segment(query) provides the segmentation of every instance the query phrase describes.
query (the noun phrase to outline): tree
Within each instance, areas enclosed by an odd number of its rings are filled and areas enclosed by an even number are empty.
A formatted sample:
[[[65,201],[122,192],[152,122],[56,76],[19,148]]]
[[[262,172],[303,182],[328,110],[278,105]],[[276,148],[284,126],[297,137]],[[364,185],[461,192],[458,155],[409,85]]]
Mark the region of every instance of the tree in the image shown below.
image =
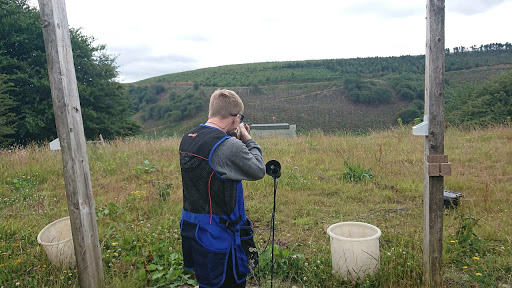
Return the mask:
[[[490,125],[502,124],[506,122],[508,118],[512,116],[512,71],[507,71],[496,77],[490,79],[481,86],[469,85],[461,87],[454,92],[448,100],[446,104],[446,120],[452,124],[461,125],[485,126]]]
[[[0,0],[0,59],[0,71],[7,75],[7,81],[13,84],[13,89],[9,94],[15,103],[10,111],[16,115],[15,124],[16,133],[14,139],[17,143],[26,144],[33,141],[38,142],[57,137],[46,61],[46,57],[39,13],[35,8],[29,6],[26,0]],[[141,126],[129,118],[132,114],[130,103],[125,100],[123,86],[115,80],[118,74],[115,58],[107,54],[105,45],[93,45],[94,38],[82,35],[80,30],[71,29],[70,34],[83,118],[86,138],[95,138],[101,133],[105,139],[109,139],[119,136],[133,135],[141,131]]]
[[[13,139],[17,142],[29,142],[36,139],[38,134],[45,134],[49,136],[56,133],[54,121],[52,125],[45,125],[53,120],[53,113],[49,113],[52,106],[50,90],[48,82],[43,36],[39,21],[39,12],[33,8],[29,7],[26,0],[0,0],[0,49],[0,71],[7,75],[7,81],[13,84],[14,89],[9,94],[15,103],[11,110],[16,116],[15,128],[17,133]]]
[[[408,101],[412,100],[416,98],[416,93],[409,89],[410,88],[402,87],[398,87],[397,89],[397,93],[402,100],[408,100]]]
[[[421,117],[421,112],[415,107],[413,106],[409,107],[409,108],[401,110],[398,114],[398,118],[401,118],[404,124],[405,123],[410,123],[416,118]]]
[[[133,113],[130,102],[124,96],[126,91],[122,85],[114,80],[118,75],[117,67],[115,64],[115,58],[107,54],[105,45],[93,46],[94,38],[82,35],[79,30],[71,29],[70,33],[76,72],[84,125],[84,131],[86,138],[91,139],[96,138],[100,133],[106,139],[112,139],[119,136],[131,136],[141,132],[141,127],[135,122],[129,118]]]
[[[374,99],[374,104],[386,103],[390,103],[393,102],[393,93],[391,89],[387,87],[383,86],[378,86],[373,90],[375,101]]]
[[[7,83],[7,76],[0,73],[0,147],[6,147],[14,141],[13,136],[15,132],[14,121],[15,123],[15,114],[9,111],[14,105],[15,103],[8,94],[9,90],[13,90],[13,83]]]

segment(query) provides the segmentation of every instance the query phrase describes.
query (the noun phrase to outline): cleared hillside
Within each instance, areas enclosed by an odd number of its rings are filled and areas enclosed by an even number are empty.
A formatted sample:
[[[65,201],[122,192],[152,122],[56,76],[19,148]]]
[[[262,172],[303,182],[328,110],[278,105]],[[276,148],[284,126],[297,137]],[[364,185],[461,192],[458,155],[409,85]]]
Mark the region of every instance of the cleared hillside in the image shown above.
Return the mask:
[[[247,123],[288,123],[297,125],[298,133],[318,129],[328,133],[345,132],[363,132],[397,125],[399,117],[404,123],[411,123],[423,116],[424,84],[424,56],[403,56],[398,57],[341,59],[261,63],[222,66],[159,76],[127,85],[128,89],[127,97],[133,104],[136,111],[135,118],[142,123],[147,133],[180,134],[205,120],[207,116],[208,100],[213,91],[220,88],[233,89],[244,99]],[[460,99],[459,93],[467,93],[459,88],[473,84],[473,90],[490,79],[512,70],[512,49],[506,49],[451,53],[446,54],[446,100],[452,97]]]

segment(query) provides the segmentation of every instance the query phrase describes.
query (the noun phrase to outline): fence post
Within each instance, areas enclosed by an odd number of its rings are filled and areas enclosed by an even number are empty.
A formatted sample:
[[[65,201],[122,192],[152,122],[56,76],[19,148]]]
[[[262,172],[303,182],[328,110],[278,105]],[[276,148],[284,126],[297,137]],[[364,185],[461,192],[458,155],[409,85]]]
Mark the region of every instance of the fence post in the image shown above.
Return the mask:
[[[429,169],[439,167],[441,162],[436,163],[428,163],[434,158],[447,157],[444,153],[444,84],[445,62],[445,37],[444,33],[445,11],[445,0],[427,0],[427,31],[425,71],[425,114],[428,119],[428,133],[425,137],[424,148],[424,217],[423,230],[424,234],[423,255],[425,278],[428,287],[442,287],[442,249],[443,227],[443,204],[444,178],[442,173],[436,173]]]
[[[68,23],[64,0],[39,0],[40,15],[45,45],[50,83],[57,131],[61,146],[63,167],[63,173],[70,219],[80,287],[101,287],[104,280],[102,262],[90,176],[89,165],[86,150],[86,144],[72,53]]]

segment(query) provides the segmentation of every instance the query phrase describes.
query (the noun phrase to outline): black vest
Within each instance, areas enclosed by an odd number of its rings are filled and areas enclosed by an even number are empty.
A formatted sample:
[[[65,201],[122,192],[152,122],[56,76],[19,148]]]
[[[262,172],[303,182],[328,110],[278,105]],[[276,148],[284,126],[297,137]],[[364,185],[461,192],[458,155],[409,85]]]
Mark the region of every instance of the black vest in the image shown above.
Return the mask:
[[[180,162],[183,186],[183,209],[188,212],[199,214],[222,215],[228,216],[232,214],[236,204],[236,181],[223,179],[217,175],[211,166],[210,158],[213,151],[216,146],[229,137],[225,133],[220,130],[203,126],[199,126],[188,133],[184,136],[180,145]]]

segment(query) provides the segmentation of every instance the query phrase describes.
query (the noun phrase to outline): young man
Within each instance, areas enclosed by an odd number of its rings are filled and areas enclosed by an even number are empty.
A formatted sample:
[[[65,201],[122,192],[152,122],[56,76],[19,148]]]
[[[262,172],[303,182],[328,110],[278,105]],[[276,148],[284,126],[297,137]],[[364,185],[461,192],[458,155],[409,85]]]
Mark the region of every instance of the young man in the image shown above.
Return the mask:
[[[257,261],[257,254],[252,237],[251,225],[246,216],[243,193],[242,180],[258,180],[265,176],[265,167],[260,146],[249,136],[250,127],[243,123],[244,106],[240,98],[235,92],[228,90],[216,90],[210,98],[208,121],[183,135],[179,150],[183,187],[183,208],[180,226],[185,269],[194,270],[200,287],[210,288],[225,287],[245,287],[246,278]]]

